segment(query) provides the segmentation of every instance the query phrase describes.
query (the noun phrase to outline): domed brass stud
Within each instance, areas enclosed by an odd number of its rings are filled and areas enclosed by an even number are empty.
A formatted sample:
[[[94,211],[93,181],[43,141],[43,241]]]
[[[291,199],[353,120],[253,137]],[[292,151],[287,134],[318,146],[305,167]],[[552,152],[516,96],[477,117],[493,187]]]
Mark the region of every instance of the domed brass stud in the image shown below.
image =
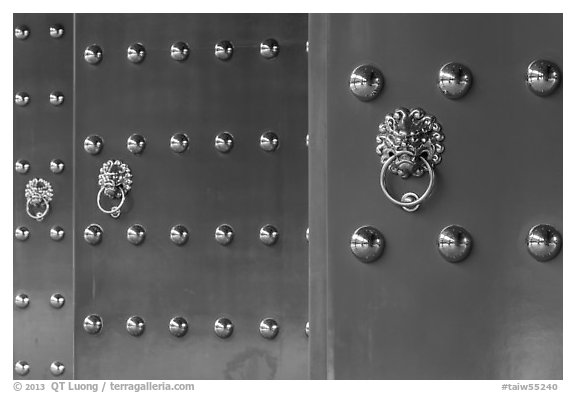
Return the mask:
[[[25,376],[29,373],[30,369],[29,363],[25,361],[17,361],[15,364],[14,369],[15,373],[21,376]]]
[[[561,80],[561,70],[556,64],[546,60],[534,60],[528,67],[526,78],[527,85],[530,91],[535,94],[542,97],[550,95],[559,87]]]
[[[84,238],[86,242],[92,245],[96,245],[100,243],[102,240],[103,235],[103,231],[101,227],[99,225],[95,224],[90,224],[84,231]]]
[[[100,153],[103,147],[103,140],[100,136],[96,135],[89,135],[84,141],[84,150],[88,153],[92,155],[96,155]]]
[[[127,239],[131,244],[138,245],[142,243],[145,239],[146,232],[144,227],[143,226],[138,224],[134,224],[127,229]]]
[[[23,226],[20,226],[15,229],[15,234],[14,232],[15,239],[16,239],[20,241],[24,241],[28,239],[30,235],[30,233],[29,229]]]
[[[64,29],[62,25],[60,24],[54,24],[49,27],[49,31],[50,37],[56,39],[61,38],[64,34]]]
[[[472,84],[472,74],[469,68],[462,64],[454,62],[450,62],[442,66],[438,74],[438,87],[445,96],[450,99],[458,99],[467,94]]]
[[[101,62],[103,58],[103,54],[102,50],[98,45],[94,44],[87,46],[84,52],[84,58],[86,62],[90,64],[95,65]]]
[[[217,243],[224,246],[229,245],[232,241],[234,237],[234,232],[233,228],[229,225],[225,224],[222,224],[216,228],[215,235],[215,239]]]
[[[556,257],[560,252],[562,245],[562,237],[559,231],[547,224],[540,224],[531,228],[526,239],[526,243],[528,251],[533,258],[540,262],[546,262]]]
[[[178,245],[182,245],[186,243],[188,241],[189,237],[189,232],[187,228],[185,226],[181,225],[176,225],[171,228],[170,233],[170,239],[174,244]]]
[[[50,238],[55,241],[59,241],[63,239],[65,234],[65,232],[63,228],[57,225],[56,225],[50,228]]]
[[[28,295],[23,293],[22,293],[15,295],[14,302],[15,306],[22,309],[29,307],[30,299]]]
[[[17,160],[14,167],[16,172],[20,174],[25,174],[29,171],[30,167],[30,163],[26,160]]]
[[[260,53],[263,58],[268,59],[272,59],[278,56],[280,51],[279,43],[274,39],[267,39],[263,41],[262,41],[260,45]]]
[[[378,229],[370,226],[363,226],[356,230],[351,237],[350,248],[354,256],[364,263],[370,263],[376,261],[383,254],[385,243],[384,237]]]
[[[51,307],[56,308],[54,309],[59,309],[63,307],[65,303],[65,299],[63,295],[59,293],[55,293],[51,295],[49,302]]]
[[[215,45],[215,56],[220,60],[224,61],[228,60],[232,57],[234,50],[232,43],[229,41],[224,40],[219,42]]]
[[[279,326],[277,322],[273,319],[271,318],[266,318],[261,321],[261,322],[259,326],[259,330],[261,335],[265,338],[270,340],[275,338],[278,335],[279,331]]]
[[[370,101],[378,97],[382,90],[384,83],[384,77],[381,71],[377,68],[371,65],[361,65],[354,69],[350,76],[349,84],[349,88],[353,95],[362,101]]]
[[[234,145],[234,139],[232,135],[230,133],[226,132],[222,132],[217,135],[215,139],[215,146],[216,150],[222,153],[227,153],[231,151]]]
[[[175,317],[170,320],[169,327],[169,329],[170,333],[176,337],[182,337],[186,335],[188,330],[188,322],[182,317]]]
[[[145,323],[143,319],[141,317],[137,316],[132,316],[127,319],[126,325],[126,329],[129,334],[136,337],[140,336],[144,333],[145,329]]]
[[[28,105],[30,101],[30,97],[28,93],[26,92],[17,92],[14,98],[14,102],[17,106],[21,106],[22,107]]]
[[[170,142],[170,146],[171,150],[177,153],[181,153],[185,152],[188,148],[189,144],[189,140],[186,134],[180,133],[176,133],[171,137]]]
[[[262,134],[260,138],[260,145],[261,149],[267,152],[272,152],[278,149],[279,143],[279,138],[274,132],[268,131]]]
[[[64,101],[64,94],[58,91],[54,91],[50,93],[49,97],[49,101],[51,105],[56,106],[61,106]]]
[[[127,150],[130,152],[134,154],[141,154],[144,150],[146,146],[146,142],[145,138],[141,135],[137,134],[132,134],[127,140]]]
[[[50,371],[53,376],[61,376],[65,371],[65,367],[63,363],[56,361],[54,362],[52,362],[50,366]]]
[[[215,321],[214,330],[215,334],[219,337],[223,339],[229,338],[232,334],[234,329],[234,326],[232,322],[227,318],[220,318]]]
[[[65,166],[64,162],[60,159],[54,159],[50,161],[49,167],[51,172],[55,174],[59,174],[62,173],[65,167]]]
[[[14,28],[14,34],[16,38],[20,40],[24,40],[28,38],[30,35],[30,29],[25,25],[19,25]]]
[[[87,316],[84,320],[83,325],[83,329],[89,334],[94,335],[100,333],[103,327],[103,322],[101,317],[95,314],[92,314]]]
[[[440,233],[437,240],[437,246],[440,253],[445,260],[449,262],[456,263],[460,262],[467,258],[471,251],[473,242],[472,237],[466,229],[457,225],[451,225],[444,228]]]
[[[279,236],[279,232],[278,231],[274,226],[267,224],[262,227],[259,232],[259,238],[261,242],[265,245],[270,246],[274,245],[278,240]]]
[[[308,338],[310,335],[310,324],[308,321],[305,326],[305,333]]]
[[[144,60],[146,55],[146,51],[144,47],[141,43],[133,43],[128,47],[127,52],[127,59],[131,62],[136,64],[140,63]]]
[[[187,43],[183,42],[175,42],[171,47],[170,52],[172,60],[173,59],[177,61],[184,61],[188,58],[190,51],[189,45]]]

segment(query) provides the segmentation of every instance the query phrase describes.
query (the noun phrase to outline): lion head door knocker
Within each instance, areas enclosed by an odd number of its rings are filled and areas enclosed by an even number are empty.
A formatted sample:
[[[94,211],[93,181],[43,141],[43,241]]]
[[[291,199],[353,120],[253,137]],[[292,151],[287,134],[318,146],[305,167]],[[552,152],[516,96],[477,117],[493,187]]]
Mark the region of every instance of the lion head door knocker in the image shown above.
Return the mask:
[[[119,160],[109,160],[103,164],[98,177],[98,184],[100,188],[97,197],[97,203],[100,210],[104,213],[109,214],[114,218],[118,218],[121,213],[121,209],[124,204],[127,195],[131,188],[132,180],[132,176],[131,171],[127,164]],[[102,206],[103,196],[111,200],[112,207],[107,209]]]
[[[412,212],[418,209],[421,203],[429,197],[433,189],[435,177],[434,168],[441,160],[441,155],[444,150],[442,128],[434,116],[428,115],[424,110],[417,108],[410,110],[403,108],[398,108],[391,114],[387,114],[384,121],[379,126],[379,132],[376,138],[377,144],[376,153],[381,156],[382,167],[380,177],[381,188],[388,199],[393,203],[400,206],[405,210]],[[386,176],[388,171],[405,179],[411,176],[419,177],[427,172],[429,176],[429,184],[424,193],[420,196],[412,192],[405,193],[399,201],[391,195],[387,189],[386,182]]]
[[[48,213],[50,208],[50,203],[53,197],[53,190],[51,184],[47,181],[41,178],[34,178],[28,182],[25,188],[26,207],[26,211],[29,216],[39,222],[41,222]]]

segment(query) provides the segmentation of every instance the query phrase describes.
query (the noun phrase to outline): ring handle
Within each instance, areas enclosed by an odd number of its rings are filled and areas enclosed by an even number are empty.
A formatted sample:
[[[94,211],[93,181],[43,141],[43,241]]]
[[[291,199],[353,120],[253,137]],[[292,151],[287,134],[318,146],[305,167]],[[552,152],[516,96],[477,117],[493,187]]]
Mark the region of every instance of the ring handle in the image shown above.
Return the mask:
[[[118,218],[121,214],[121,210],[120,210],[123,205],[125,201],[125,193],[122,187],[118,187],[121,193],[121,200],[119,204],[115,206],[114,206],[109,210],[104,209],[101,204],[101,196],[104,190],[103,186],[99,191],[97,197],[97,204],[99,209],[104,213],[109,214],[114,218]]]
[[[49,211],[50,207],[49,202],[45,197],[41,198],[45,205],[45,209],[42,211],[35,214],[34,214],[30,211],[31,199],[27,199],[26,210],[27,214],[32,218],[37,220],[38,222],[42,221]]]
[[[428,170],[430,180],[427,188],[423,194],[412,201],[403,202],[395,199],[387,190],[385,180],[388,168],[395,159],[400,155],[407,154],[411,156],[415,156],[415,154],[409,151],[397,151],[387,159],[382,167],[380,178],[380,184],[383,192],[388,199],[393,203],[404,208],[404,210],[413,211],[425,200],[430,196],[435,182],[435,176],[433,168],[427,160],[420,156],[419,157],[424,163]],[[414,193],[407,193],[413,195],[418,195]]]

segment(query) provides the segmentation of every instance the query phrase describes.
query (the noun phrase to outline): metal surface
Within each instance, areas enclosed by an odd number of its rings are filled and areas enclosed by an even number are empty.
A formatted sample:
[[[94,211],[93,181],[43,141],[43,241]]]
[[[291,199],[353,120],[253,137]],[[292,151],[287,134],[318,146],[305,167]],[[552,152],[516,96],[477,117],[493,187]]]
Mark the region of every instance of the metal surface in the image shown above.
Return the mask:
[[[467,258],[471,251],[473,242],[470,233],[465,229],[456,225],[450,225],[441,230],[437,240],[437,245],[439,253],[446,260],[453,263],[460,262]]]
[[[384,77],[381,71],[377,68],[371,65],[361,65],[354,69],[350,76],[349,85],[350,90],[355,97],[362,101],[370,101],[378,97],[378,96],[382,90],[384,83]]]
[[[180,338],[186,335],[188,331],[188,323],[186,319],[182,317],[175,317],[170,320],[169,326],[169,330],[172,335],[176,337]]]
[[[527,66],[535,57],[544,56],[562,68],[562,14],[435,14],[433,18],[422,14],[311,14],[310,19],[309,131],[310,135],[310,257],[310,322],[315,332],[310,338],[311,378],[362,379],[562,379],[562,285],[562,253],[548,263],[537,263],[526,250],[526,236],[533,225],[546,222],[562,232],[562,86],[545,99],[537,99],[522,82]],[[415,214],[407,214],[390,203],[383,203],[374,156],[374,127],[384,114],[401,103],[409,107],[421,106],[438,116],[447,133],[447,148],[433,196]],[[385,94],[367,104],[356,99],[342,82],[360,62],[381,65],[386,77]],[[387,247],[381,263],[359,264],[349,250],[350,233],[367,222],[385,231]],[[446,100],[435,84],[438,67],[449,59],[457,59],[474,71],[474,86],[462,100]],[[463,263],[443,263],[434,244],[440,229],[456,222],[474,235],[474,249]],[[426,186],[426,178],[389,176],[391,192],[400,196],[410,190],[420,195]],[[534,26],[547,34],[534,34]]]
[[[308,318],[308,268],[305,232],[307,225],[307,149],[304,142],[307,131],[307,15],[282,14],[185,14],[75,15],[75,39],[76,44],[74,104],[75,112],[75,258],[75,379],[301,379],[308,375],[308,341],[302,330]],[[101,213],[94,200],[99,188],[94,179],[102,164],[111,158],[128,163],[134,176],[134,185],[117,220]],[[264,340],[256,329],[263,316],[272,316],[282,323],[282,333],[274,340]],[[283,231],[276,245],[267,248],[259,241],[258,230],[268,222]],[[259,139],[264,130],[273,130],[281,139],[281,148],[270,154],[259,148]],[[87,335],[82,329],[82,318],[93,313],[102,316],[105,326],[98,336]],[[261,41],[271,36],[281,44],[281,54],[270,61],[259,55]],[[105,230],[101,243],[93,247],[82,239],[85,227],[96,222]],[[234,241],[224,248],[214,240],[215,229],[225,222],[234,227]],[[127,317],[140,315],[147,325],[143,336],[134,339],[125,330]],[[135,222],[146,228],[146,240],[137,247],[126,241],[126,229]],[[101,135],[105,145],[98,156],[84,153],[82,142],[87,135]],[[226,130],[234,136],[234,148],[226,155],[215,150],[215,135]],[[135,41],[144,44],[147,58],[138,65],[126,60],[126,48]],[[214,334],[214,321],[225,317],[234,323],[234,334],[224,341]],[[186,40],[191,50],[186,61],[175,61],[169,54],[172,43]],[[146,137],[146,149],[138,156],[127,150],[127,138],[135,133]],[[187,320],[188,333],[180,338],[170,334],[168,324],[175,315]],[[215,44],[225,39],[234,44],[233,57],[224,62],[215,56]],[[83,50],[94,42],[102,48],[103,60],[97,65],[86,63]],[[170,140],[174,134],[187,134],[186,150],[177,155]],[[70,362],[54,356],[45,365],[57,359],[69,367]],[[61,88],[66,93],[65,110],[72,90]],[[22,112],[34,107],[36,94],[29,108],[13,108]],[[46,232],[32,231],[31,240]],[[15,85],[15,91],[26,90],[28,86]],[[66,160],[65,176],[73,162]],[[14,157],[30,159],[25,153]]]
[[[447,98],[454,99],[459,99],[466,95],[472,84],[472,74],[469,68],[462,64],[454,62],[450,62],[441,67],[438,74],[438,86],[440,90]]]
[[[547,96],[553,93],[558,87],[561,81],[561,72],[559,67],[555,63],[545,60],[535,60],[529,64],[526,76],[527,85],[530,91],[539,96]]]
[[[370,263],[375,261],[380,258],[384,250],[385,240],[381,232],[376,228],[368,226],[364,226],[357,229],[352,235],[350,242],[350,248],[353,254],[361,261],[365,263]]]
[[[526,243],[528,251],[532,257],[538,261],[543,262],[554,259],[560,253],[562,246],[562,237],[559,231],[547,224],[540,224],[531,228],[526,239]]]
[[[15,373],[21,376],[26,376],[30,371],[30,367],[28,362],[24,361],[17,361],[15,364],[14,369]]]

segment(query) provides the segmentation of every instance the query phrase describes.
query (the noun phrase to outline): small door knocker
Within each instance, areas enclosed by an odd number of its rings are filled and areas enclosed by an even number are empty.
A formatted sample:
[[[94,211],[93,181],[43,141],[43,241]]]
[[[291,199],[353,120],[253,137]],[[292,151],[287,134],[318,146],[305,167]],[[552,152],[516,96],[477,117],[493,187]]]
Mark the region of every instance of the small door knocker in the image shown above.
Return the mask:
[[[380,177],[381,187],[386,197],[392,202],[407,211],[412,212],[418,209],[421,203],[429,197],[433,189],[435,177],[434,168],[441,160],[441,155],[444,150],[442,128],[434,116],[428,115],[424,110],[417,108],[411,110],[400,108],[391,113],[386,115],[385,120],[379,126],[379,132],[376,138],[377,143],[376,152],[381,158],[382,167]],[[429,185],[421,197],[412,192],[405,193],[400,200],[395,199],[388,191],[386,185],[386,176],[388,171],[405,179],[411,176],[421,177],[425,172],[429,172]]]
[[[39,222],[42,221],[49,211],[51,202],[53,197],[53,190],[51,184],[47,181],[41,178],[34,178],[28,182],[25,188],[25,197],[27,202],[26,207],[26,211],[29,216]]]
[[[100,187],[97,197],[97,203],[100,210],[104,213],[109,214],[114,218],[118,218],[121,213],[121,208],[125,202],[126,196],[131,189],[132,179],[131,171],[128,165],[119,160],[109,160],[103,164],[98,177],[98,184]],[[113,200],[121,199],[118,204],[113,206],[108,210],[103,207],[101,203],[102,198],[102,194]]]

